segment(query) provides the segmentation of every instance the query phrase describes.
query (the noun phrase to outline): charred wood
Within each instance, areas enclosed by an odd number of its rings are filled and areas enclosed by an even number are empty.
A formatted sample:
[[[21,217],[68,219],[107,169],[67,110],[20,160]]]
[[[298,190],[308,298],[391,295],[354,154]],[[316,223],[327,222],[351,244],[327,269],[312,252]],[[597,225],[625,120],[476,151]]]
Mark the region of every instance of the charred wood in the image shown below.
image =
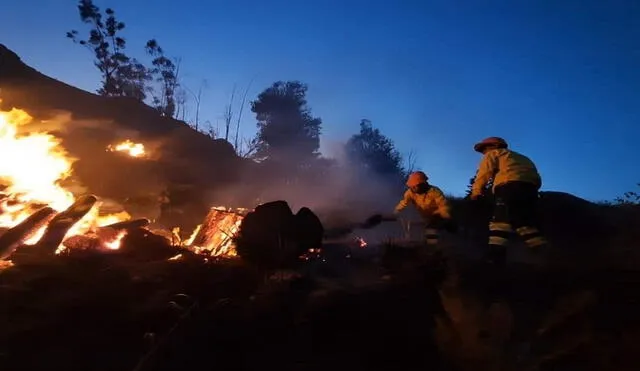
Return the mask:
[[[97,201],[96,197],[92,195],[80,196],[68,209],[56,215],[49,223],[42,238],[40,240],[35,247],[50,254],[54,254],[55,250],[63,241],[70,228],[83,218],[93,207]]]
[[[96,235],[83,234],[85,235],[75,235],[68,238],[64,240],[63,245],[68,248],[70,253],[79,251],[90,250],[97,250],[101,248],[102,243],[100,238]]]
[[[131,260],[136,261],[145,261],[166,260],[184,251],[175,247],[163,236],[155,234],[144,228],[137,229],[129,230],[122,240],[120,249],[116,251]]]
[[[136,219],[114,223],[100,228],[100,229],[104,228],[108,228],[116,230],[125,230],[141,228],[148,226],[150,224],[150,220],[145,218],[140,218]]]
[[[0,238],[0,259],[4,259],[10,256],[17,249],[19,245],[27,240],[40,230],[54,215],[55,211],[49,207],[44,207],[28,217],[28,218],[14,227],[6,231]]]

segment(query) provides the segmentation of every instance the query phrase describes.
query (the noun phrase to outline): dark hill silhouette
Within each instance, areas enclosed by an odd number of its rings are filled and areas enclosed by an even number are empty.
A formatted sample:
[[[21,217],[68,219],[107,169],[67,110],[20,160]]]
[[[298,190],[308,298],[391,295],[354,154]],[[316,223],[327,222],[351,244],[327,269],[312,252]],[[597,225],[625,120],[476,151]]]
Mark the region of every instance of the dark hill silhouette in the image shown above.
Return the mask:
[[[186,123],[162,116],[154,109],[133,99],[104,97],[84,91],[49,77],[28,66],[12,51],[0,43],[0,108],[6,110],[14,107],[27,111],[36,121],[65,116],[64,123],[55,127],[53,133],[62,139],[65,147],[75,157],[80,159],[74,166],[75,173],[89,190],[101,196],[119,200],[138,195],[155,195],[168,187],[181,189],[186,192],[191,200],[201,200],[207,192],[228,186],[236,180],[240,170],[246,162],[237,156],[231,144],[221,139],[214,140],[190,127]],[[115,155],[105,151],[107,146],[129,138],[135,142],[140,142],[153,151],[153,161],[143,161]]]

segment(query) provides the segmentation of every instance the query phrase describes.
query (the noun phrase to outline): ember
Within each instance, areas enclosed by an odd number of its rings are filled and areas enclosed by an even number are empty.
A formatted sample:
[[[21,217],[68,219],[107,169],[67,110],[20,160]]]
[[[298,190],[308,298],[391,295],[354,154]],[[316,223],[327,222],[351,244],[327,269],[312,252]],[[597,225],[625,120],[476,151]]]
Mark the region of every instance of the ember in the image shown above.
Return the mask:
[[[135,143],[128,139],[124,141],[115,145],[110,145],[107,147],[107,151],[116,152],[122,152],[132,157],[145,157],[146,153],[144,145],[140,143]]]
[[[5,242],[0,248],[0,258],[6,258],[17,244],[33,245],[49,237],[47,224],[59,224],[66,233],[62,238],[56,252],[59,253],[67,248],[63,242],[70,236],[94,233],[102,226],[129,219],[129,215],[125,212],[109,215],[100,215],[100,203],[93,195],[77,200],[73,194],[60,186],[61,182],[71,176],[73,163],[76,159],[70,157],[57,138],[46,132],[36,132],[21,134],[18,128],[32,122],[32,117],[24,111],[15,108],[8,112],[0,111],[0,157],[7,159],[20,159],[20,161],[0,161],[0,184],[2,191],[0,195],[0,228],[9,229],[24,224],[21,228],[8,236],[3,235]],[[125,232],[120,232],[102,242],[108,249],[117,249]],[[59,237],[51,237],[51,241],[55,241]]]
[[[0,271],[2,271],[2,270],[13,266],[13,265],[12,261],[8,260],[0,260]]]
[[[182,259],[182,254],[178,254],[168,259],[170,261],[174,261]]]

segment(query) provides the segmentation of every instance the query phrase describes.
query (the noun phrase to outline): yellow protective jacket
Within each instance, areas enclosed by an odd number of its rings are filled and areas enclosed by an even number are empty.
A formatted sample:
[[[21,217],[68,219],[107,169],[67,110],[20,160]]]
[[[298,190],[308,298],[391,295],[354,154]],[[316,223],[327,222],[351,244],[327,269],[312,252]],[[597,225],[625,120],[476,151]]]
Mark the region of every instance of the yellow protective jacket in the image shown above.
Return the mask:
[[[395,208],[395,214],[406,208],[410,204],[414,205],[422,217],[428,220],[437,215],[448,220],[450,218],[449,203],[440,189],[434,186],[430,186],[430,188],[425,194],[417,194],[408,189],[404,194],[403,199],[399,202]]]
[[[486,153],[480,162],[474,183],[472,187],[472,195],[481,195],[483,189],[490,180],[493,179],[493,189],[508,182],[517,181],[533,183],[539,187],[541,186],[541,178],[534,163],[527,157],[514,151],[507,149],[494,149]]]

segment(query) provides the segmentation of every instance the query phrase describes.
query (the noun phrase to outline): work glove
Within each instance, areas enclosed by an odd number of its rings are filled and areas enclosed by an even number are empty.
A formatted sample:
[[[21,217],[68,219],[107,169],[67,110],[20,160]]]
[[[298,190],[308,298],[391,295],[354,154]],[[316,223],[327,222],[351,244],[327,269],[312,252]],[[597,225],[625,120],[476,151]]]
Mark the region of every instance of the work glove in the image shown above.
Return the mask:
[[[448,232],[452,234],[457,234],[458,230],[458,223],[452,219],[447,219],[445,220],[444,221],[443,228]]]

